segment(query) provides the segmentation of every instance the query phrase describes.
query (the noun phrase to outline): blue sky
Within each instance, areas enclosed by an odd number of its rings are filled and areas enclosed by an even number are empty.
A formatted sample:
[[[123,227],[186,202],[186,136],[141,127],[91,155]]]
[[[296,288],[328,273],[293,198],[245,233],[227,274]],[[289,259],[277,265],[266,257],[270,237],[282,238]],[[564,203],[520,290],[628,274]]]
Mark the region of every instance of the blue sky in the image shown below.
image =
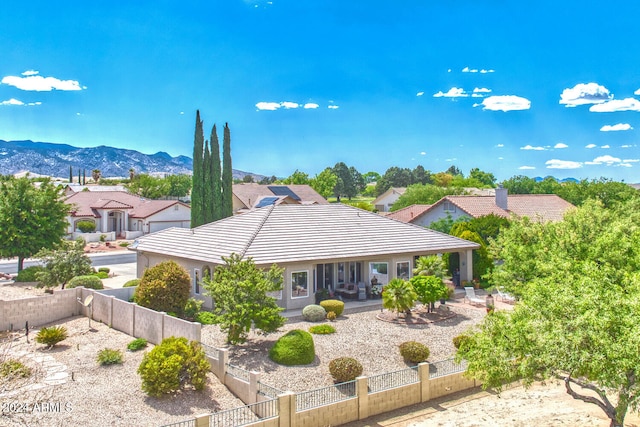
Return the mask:
[[[0,139],[45,141],[86,147],[104,145],[135,149],[149,154],[164,150],[172,155],[192,155],[195,110],[200,108],[207,138],[213,123],[231,125],[234,168],[269,175],[286,176],[298,169],[313,175],[341,160],[363,172],[384,172],[389,166],[414,167],[419,164],[436,173],[456,164],[466,175],[473,166],[492,172],[501,180],[515,175],[590,178],[604,177],[640,183],[640,46],[639,3],[635,1],[541,1],[530,3],[501,0],[416,1],[246,0],[91,2],[74,0],[62,2],[34,1],[4,3],[0,17]]]

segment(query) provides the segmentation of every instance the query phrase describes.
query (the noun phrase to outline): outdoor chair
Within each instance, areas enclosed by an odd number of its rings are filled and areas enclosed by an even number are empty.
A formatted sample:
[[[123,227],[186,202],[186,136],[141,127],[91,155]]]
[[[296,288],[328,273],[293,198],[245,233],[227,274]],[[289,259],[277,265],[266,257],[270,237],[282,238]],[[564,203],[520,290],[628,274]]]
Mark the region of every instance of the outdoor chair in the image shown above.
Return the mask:
[[[516,302],[516,298],[512,295],[509,294],[505,292],[500,288],[495,288],[497,289],[498,297],[501,301],[512,304]]]
[[[482,298],[477,296],[473,287],[465,287],[465,295],[464,300],[469,302],[472,304],[484,305],[486,301]]]

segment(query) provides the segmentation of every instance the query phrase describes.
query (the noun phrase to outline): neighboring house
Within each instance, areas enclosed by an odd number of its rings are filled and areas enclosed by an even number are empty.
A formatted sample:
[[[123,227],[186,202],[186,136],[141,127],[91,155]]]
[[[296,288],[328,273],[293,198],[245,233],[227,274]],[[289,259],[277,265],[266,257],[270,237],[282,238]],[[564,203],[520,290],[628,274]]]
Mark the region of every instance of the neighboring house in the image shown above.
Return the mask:
[[[192,277],[192,294],[205,301],[205,307],[211,307],[212,300],[205,296],[200,279],[206,276],[210,277],[216,267],[224,263],[223,258],[235,253],[247,258],[251,257],[258,267],[267,268],[274,263],[285,269],[283,291],[276,295],[279,305],[288,309],[300,308],[315,302],[314,295],[318,289],[349,290],[361,284],[377,283],[382,286],[397,277],[410,278],[417,256],[450,253],[460,253],[462,281],[472,278],[472,250],[479,248],[478,244],[427,229],[389,219],[377,214],[342,204],[278,204],[256,209],[189,230],[172,228],[142,237],[130,248],[137,251],[137,273],[140,278],[146,269],[166,260],[174,260],[187,269]]]
[[[508,218],[514,215],[518,217],[528,217],[533,220],[546,221],[558,221],[563,219],[564,214],[575,206],[554,194],[544,194],[508,195],[507,189],[497,188],[494,196],[445,196],[422,213],[409,220],[410,223],[427,227],[433,222],[443,219],[450,215],[453,220],[463,217],[477,218],[491,214]]]
[[[328,204],[328,201],[308,185],[262,185],[254,183],[244,183],[242,184],[234,184],[232,189],[233,193],[233,214],[242,213],[257,207],[263,207],[268,205],[281,204]]]
[[[110,241],[120,236],[130,240],[141,235],[158,231],[171,227],[190,228],[190,206],[179,201],[173,200],[149,200],[126,192],[116,191],[82,191],[69,196],[64,200],[70,207],[70,213],[67,219],[69,224],[68,233],[77,238],[77,222],[82,221],[93,221],[96,225],[96,233],[105,233]]]
[[[64,194],[67,196],[78,192],[85,191],[100,192],[109,191],[128,192],[127,187],[123,185],[91,185],[71,184],[67,183],[65,184]]]
[[[433,205],[426,204],[415,204],[398,210],[394,212],[382,213],[381,214],[388,218],[394,219],[406,223],[410,223],[415,218],[421,215],[428,209]]]
[[[395,188],[390,188],[372,202],[375,210],[379,212],[389,212],[391,207],[406,190],[406,188]]]

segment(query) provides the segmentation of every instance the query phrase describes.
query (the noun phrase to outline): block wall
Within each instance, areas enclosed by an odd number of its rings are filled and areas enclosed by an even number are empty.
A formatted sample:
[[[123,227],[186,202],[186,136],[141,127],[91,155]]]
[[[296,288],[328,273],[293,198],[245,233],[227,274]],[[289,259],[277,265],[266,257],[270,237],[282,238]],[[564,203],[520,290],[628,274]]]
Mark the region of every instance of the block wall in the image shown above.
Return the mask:
[[[301,412],[295,412],[291,417],[291,426],[312,427],[334,426],[358,420],[359,419],[358,400],[356,397],[351,399],[342,401],[329,405],[315,408]],[[295,411],[295,397],[292,402],[293,411]]]
[[[134,336],[134,324],[135,320],[134,316],[135,312],[134,309],[136,305],[128,302],[113,298],[112,305],[112,321],[111,326],[115,329],[123,332],[131,336]]]
[[[134,311],[133,334],[134,337],[141,337],[146,339],[153,344],[158,344],[162,341],[163,323],[165,315],[164,313],[155,311],[147,308],[134,305]]]
[[[188,340],[200,342],[201,336],[201,324],[196,322],[191,322],[166,315],[164,318],[163,339],[171,336],[188,338]]]
[[[433,399],[460,391],[472,388],[476,386],[476,381],[468,379],[463,376],[464,373],[461,372],[437,378],[435,378],[430,380],[430,398]]]
[[[80,294],[80,290],[76,288],[55,291],[51,294],[14,300],[0,301],[0,330],[19,329],[23,329],[27,320],[30,326],[39,326],[80,314],[82,306],[79,304],[77,299]]]
[[[420,383],[410,384],[411,385],[403,386],[370,394],[369,393],[368,400],[369,414],[370,416],[391,411],[400,408],[418,403],[420,403],[421,399]]]

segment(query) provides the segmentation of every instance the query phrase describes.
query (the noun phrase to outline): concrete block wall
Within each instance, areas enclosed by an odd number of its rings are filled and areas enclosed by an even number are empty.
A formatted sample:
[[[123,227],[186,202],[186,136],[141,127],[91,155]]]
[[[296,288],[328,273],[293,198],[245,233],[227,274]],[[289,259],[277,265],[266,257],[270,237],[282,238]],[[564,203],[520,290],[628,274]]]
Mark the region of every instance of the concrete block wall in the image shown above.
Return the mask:
[[[475,387],[477,385],[475,380],[468,379],[463,376],[463,372],[457,373],[437,378],[430,380],[430,398],[433,399],[460,391]]]
[[[417,383],[386,390],[368,395],[369,401],[369,416],[376,415],[421,402],[421,387],[420,383]]]
[[[323,406],[300,412],[296,412],[295,394],[292,399],[291,412],[291,427],[297,426],[312,427],[316,427],[333,426],[347,423],[353,421],[359,420],[358,402],[357,398],[342,401],[329,405]]]
[[[135,308],[136,304],[123,301],[112,297],[112,321],[111,326],[115,329],[134,337]]]
[[[113,297],[112,297],[95,292],[93,295],[93,301],[89,311],[92,319],[98,321],[107,325],[112,325],[112,311]]]
[[[76,299],[81,295],[79,288],[54,291],[54,294],[46,294],[41,296],[5,301],[0,299],[0,330],[19,329],[23,329],[27,320],[30,326],[39,326],[80,314],[81,306]]]
[[[134,305],[133,326],[133,337],[141,337],[146,339],[153,344],[159,344],[163,338],[162,336],[165,313],[155,311],[147,308]]]
[[[200,342],[201,338],[201,324],[196,322],[191,322],[173,317],[168,315],[164,317],[163,338],[171,337],[171,336],[188,338],[188,340]]]
[[[98,290],[97,292],[104,295],[114,296],[120,300],[129,301],[133,295],[135,291],[136,287],[129,287],[125,288],[108,289]]]

